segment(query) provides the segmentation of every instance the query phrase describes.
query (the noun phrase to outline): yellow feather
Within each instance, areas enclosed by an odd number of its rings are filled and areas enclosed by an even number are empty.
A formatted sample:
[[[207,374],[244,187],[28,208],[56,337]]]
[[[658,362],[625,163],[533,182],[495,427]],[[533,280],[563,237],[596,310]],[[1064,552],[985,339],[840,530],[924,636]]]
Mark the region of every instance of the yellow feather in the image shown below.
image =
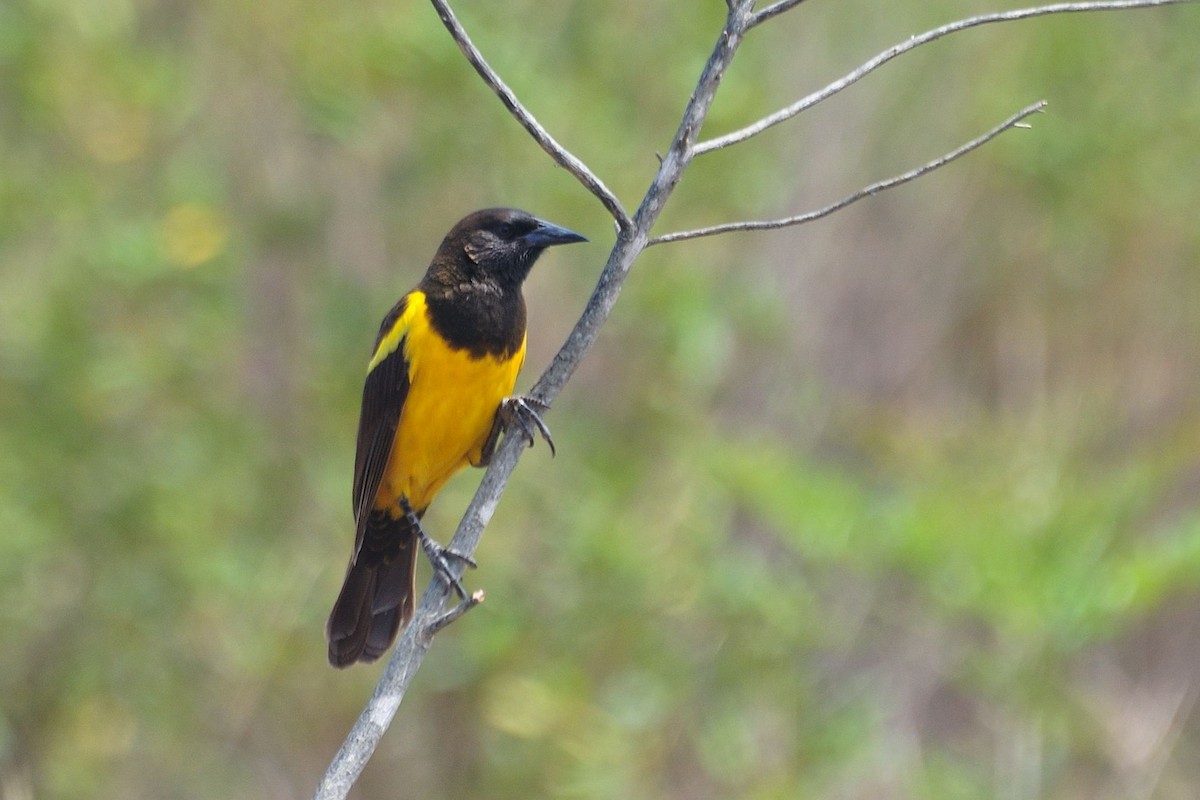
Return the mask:
[[[451,348],[431,327],[424,293],[415,290],[408,295],[405,312],[381,340],[368,369],[373,369],[403,342],[410,384],[391,452],[373,507],[398,513],[398,499],[404,495],[415,510],[422,511],[450,477],[469,464],[478,462],[501,400],[510,395],[525,357],[525,338],[512,358],[492,356],[472,357],[468,351]]]

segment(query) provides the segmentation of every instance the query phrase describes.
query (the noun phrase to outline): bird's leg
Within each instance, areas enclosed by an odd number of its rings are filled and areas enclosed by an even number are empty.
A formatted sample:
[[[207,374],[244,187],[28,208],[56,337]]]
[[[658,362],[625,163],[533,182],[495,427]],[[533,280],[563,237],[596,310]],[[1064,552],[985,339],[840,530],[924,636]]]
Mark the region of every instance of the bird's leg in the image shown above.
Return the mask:
[[[399,503],[411,527],[415,532],[426,555],[435,573],[443,579],[458,595],[464,603],[471,603],[471,598],[469,598],[460,580],[451,570],[447,558],[454,558],[473,568],[478,566],[471,557],[441,545],[428,536],[422,526],[419,518],[413,510],[406,497],[401,497]]]
[[[501,418],[500,407],[498,407],[490,430],[481,448],[479,460],[472,465],[481,468],[486,467],[490,464],[496,448],[500,435],[504,428],[504,424]]]
[[[492,428],[481,450],[481,458],[477,466],[487,466],[490,462],[495,450],[501,432],[515,425],[530,448],[536,441],[534,434],[536,430],[550,447],[552,458],[557,452],[549,429],[538,413],[550,407],[543,401],[529,396],[515,396],[504,399],[497,410]]]

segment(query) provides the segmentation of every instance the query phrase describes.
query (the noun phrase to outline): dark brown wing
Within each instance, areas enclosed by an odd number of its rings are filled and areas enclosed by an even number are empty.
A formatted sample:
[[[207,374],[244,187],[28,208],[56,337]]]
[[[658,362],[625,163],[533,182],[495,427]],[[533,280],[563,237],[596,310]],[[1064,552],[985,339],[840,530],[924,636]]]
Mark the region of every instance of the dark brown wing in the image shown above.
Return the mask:
[[[409,388],[409,365],[404,356],[405,332],[396,328],[405,324],[404,315],[408,296],[400,300],[383,321],[377,339],[371,368],[365,381],[359,425],[352,498],[356,524],[355,555],[362,544],[364,527],[380,485],[390,454],[396,431]],[[380,360],[376,360],[381,348],[394,347]]]

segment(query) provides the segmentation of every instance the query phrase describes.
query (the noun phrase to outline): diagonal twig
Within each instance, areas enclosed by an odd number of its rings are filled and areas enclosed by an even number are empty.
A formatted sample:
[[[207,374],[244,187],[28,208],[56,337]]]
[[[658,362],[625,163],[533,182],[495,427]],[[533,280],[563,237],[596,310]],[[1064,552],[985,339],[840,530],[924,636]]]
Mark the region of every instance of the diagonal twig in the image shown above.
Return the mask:
[[[1197,2],[1197,0],[1096,0],[1092,2],[1068,2],[986,14],[955,21],[915,36],[882,52],[843,77],[792,104],[738,130],[696,145],[694,154],[698,155],[740,143],[778,124],[794,117],[822,101],[838,93],[876,69],[902,54],[947,35],[986,24],[1018,20],[1051,14],[1134,9]],[[760,15],[772,10],[773,6],[761,11]],[[775,6],[788,4],[786,0]]]
[[[670,233],[655,237],[648,242],[648,246],[682,241],[732,232],[768,230],[798,225],[816,220],[834,213],[859,200],[916,179],[951,162],[976,149],[1007,130],[1017,127],[1029,127],[1021,124],[1024,119],[1043,110],[1048,104],[1043,100],[1026,107],[985,133],[965,143],[959,147],[927,163],[890,178],[873,183],[825,207],[801,214],[780,219],[759,221],[745,221],[721,224],[698,229]]]
[[[755,13],[750,22],[750,27],[756,26],[776,16],[794,8],[805,0],[781,0]]]
[[[627,228],[631,223],[629,216],[617,197],[592,170],[578,158],[557,142],[525,107],[514,93],[485,60],[445,0],[431,0],[436,12],[463,54],[488,87],[497,95],[508,110],[552,159],[569,172],[587,188],[590,193],[597,197],[613,217],[621,229]]]

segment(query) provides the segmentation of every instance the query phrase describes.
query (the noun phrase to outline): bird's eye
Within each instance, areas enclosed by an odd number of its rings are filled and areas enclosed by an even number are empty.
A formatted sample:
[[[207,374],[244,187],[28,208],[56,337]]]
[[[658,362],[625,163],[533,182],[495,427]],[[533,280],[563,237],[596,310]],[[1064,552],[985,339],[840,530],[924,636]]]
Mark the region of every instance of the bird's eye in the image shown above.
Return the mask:
[[[510,240],[516,238],[516,230],[512,224],[506,222],[504,223],[500,223],[496,228],[496,232],[499,237],[505,240]]]

